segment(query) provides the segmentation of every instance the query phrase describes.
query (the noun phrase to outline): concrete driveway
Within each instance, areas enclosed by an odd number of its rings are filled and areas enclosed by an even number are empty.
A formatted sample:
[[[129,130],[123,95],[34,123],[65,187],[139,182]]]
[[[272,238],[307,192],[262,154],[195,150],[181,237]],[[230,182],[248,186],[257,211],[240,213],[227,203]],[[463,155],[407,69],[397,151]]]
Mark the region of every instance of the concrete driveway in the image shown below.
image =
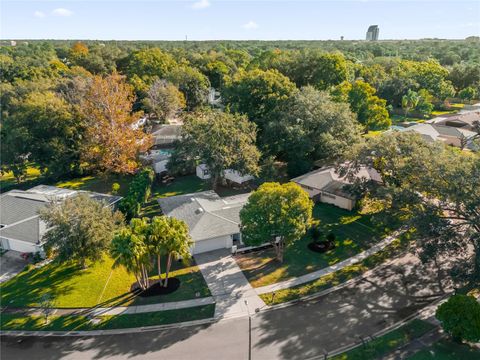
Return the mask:
[[[255,309],[265,307],[265,303],[258,296],[244,275],[234,259],[227,250],[223,249],[195,255],[195,260],[200,269],[205,280],[216,303],[215,318],[222,318],[255,314]]]
[[[16,275],[23,270],[27,263],[27,262],[17,255],[11,252],[12,251],[8,251],[0,257],[0,284],[8,280]]]

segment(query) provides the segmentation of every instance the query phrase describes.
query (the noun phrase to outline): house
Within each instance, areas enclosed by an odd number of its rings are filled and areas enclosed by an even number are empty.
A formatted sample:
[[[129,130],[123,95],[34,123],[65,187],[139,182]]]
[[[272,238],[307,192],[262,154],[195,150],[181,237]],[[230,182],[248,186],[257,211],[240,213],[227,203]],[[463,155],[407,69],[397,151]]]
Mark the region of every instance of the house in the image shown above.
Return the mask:
[[[439,125],[457,128],[471,131],[475,131],[475,124],[480,122],[480,110],[474,110],[472,111],[464,111],[456,114],[437,117],[426,122],[433,125]]]
[[[182,220],[187,223],[192,238],[194,243],[191,249],[191,254],[196,254],[224,248],[229,249],[234,245],[240,246],[242,243],[240,231],[240,219],[239,214],[241,209],[247,201],[249,194],[245,194],[221,198],[215,191],[205,191],[204,192],[161,198],[157,200],[164,215]]]
[[[81,193],[86,193],[92,198],[100,201],[104,201],[108,206],[114,206],[122,198],[119,196],[114,196],[98,193],[58,188],[53,186],[39,185],[26,191],[20,190],[12,190],[0,196],[0,244],[3,249],[19,252],[41,252],[43,248],[42,238],[47,229],[46,224],[40,218],[39,211],[53,201],[61,201],[69,197],[75,196]]]
[[[476,133],[463,127],[455,127],[437,123],[422,123],[404,129],[401,131],[413,131],[420,134],[425,140],[430,142],[437,141],[441,141],[448,145],[449,145],[461,148],[467,148],[473,150],[475,149],[475,145],[473,142]]]
[[[181,133],[182,125],[178,124],[163,124],[159,125],[155,125],[150,132],[154,140],[154,147],[172,147],[175,141],[180,139]]]
[[[254,176],[247,174],[241,174],[238,170],[228,169],[224,171],[222,176],[226,181],[237,185],[241,185],[245,183],[254,179]],[[207,180],[211,178],[211,174],[206,164],[200,164],[196,166],[196,176],[203,180]]]
[[[312,200],[320,202],[332,204],[344,209],[351,210],[354,208],[357,198],[344,189],[346,185],[351,184],[351,181],[345,177],[340,176],[336,171],[335,166],[323,167],[293,179],[291,181],[301,186],[309,195]],[[380,175],[373,168],[362,167],[355,176],[360,179],[371,180],[380,183],[381,179]]]

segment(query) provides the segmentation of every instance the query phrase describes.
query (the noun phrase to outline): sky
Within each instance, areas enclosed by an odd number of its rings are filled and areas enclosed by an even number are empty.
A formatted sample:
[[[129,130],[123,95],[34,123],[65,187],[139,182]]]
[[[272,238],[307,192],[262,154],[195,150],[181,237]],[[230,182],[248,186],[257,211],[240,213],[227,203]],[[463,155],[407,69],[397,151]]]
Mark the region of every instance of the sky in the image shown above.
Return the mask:
[[[117,0],[96,1],[92,0],[71,0],[65,1],[43,0],[30,1],[16,0],[0,0],[0,39],[82,39],[115,40],[186,40],[219,40],[223,39],[240,40],[316,40],[339,39],[341,35],[346,39],[364,39],[367,27],[372,24],[380,25],[380,39],[409,39],[432,38],[460,39],[473,35],[480,35],[480,1],[424,0],[410,1],[388,0],[379,1],[365,0],[338,0],[334,1],[314,0],[299,1],[275,0],[151,0],[147,1]]]

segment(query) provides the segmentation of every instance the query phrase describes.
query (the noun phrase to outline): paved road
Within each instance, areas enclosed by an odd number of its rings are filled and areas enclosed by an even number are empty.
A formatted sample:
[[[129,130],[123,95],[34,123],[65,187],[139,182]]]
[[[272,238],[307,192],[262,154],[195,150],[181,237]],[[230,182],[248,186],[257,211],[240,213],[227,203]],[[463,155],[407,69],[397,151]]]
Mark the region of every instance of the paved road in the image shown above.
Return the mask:
[[[445,263],[438,268],[421,266],[414,256],[406,256],[380,268],[363,281],[344,288],[317,299],[285,308],[262,312],[252,317],[251,332],[251,358],[265,360],[274,359],[297,360],[319,355],[358,340],[358,336],[368,336],[404,318],[432,302],[452,287],[448,280],[439,282],[439,278],[445,278]],[[1,351],[2,359],[28,360],[43,359],[152,359],[189,360],[216,359],[241,360],[249,358],[249,318],[228,319],[212,325],[123,335],[76,338],[24,338],[20,344],[17,338],[2,337]]]

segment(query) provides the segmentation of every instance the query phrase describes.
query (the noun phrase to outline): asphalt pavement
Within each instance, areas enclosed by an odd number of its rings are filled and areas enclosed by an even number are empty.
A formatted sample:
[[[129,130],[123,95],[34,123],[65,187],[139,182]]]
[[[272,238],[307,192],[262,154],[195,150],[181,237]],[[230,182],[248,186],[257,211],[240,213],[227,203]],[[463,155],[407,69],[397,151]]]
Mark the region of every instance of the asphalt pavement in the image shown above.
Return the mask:
[[[415,256],[408,255],[380,267],[361,282],[352,284],[319,298],[278,309],[261,312],[252,316],[250,322],[248,317],[235,318],[208,325],[117,335],[90,337],[1,337],[1,360],[70,359],[126,359],[213,360],[275,359],[296,360],[316,357],[365,338],[413,314],[441,297],[453,287],[446,272],[449,266],[445,263],[428,266],[423,266]]]

